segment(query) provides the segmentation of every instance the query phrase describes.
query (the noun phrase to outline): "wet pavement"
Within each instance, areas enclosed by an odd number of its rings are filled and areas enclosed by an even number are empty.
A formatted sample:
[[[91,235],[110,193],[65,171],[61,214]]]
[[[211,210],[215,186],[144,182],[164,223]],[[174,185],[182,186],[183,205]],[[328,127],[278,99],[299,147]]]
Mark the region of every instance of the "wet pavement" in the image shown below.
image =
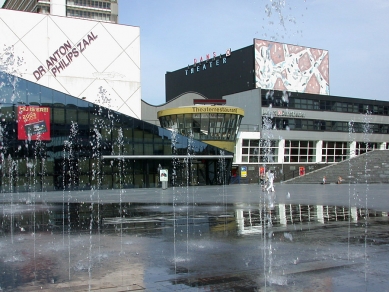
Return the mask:
[[[0,291],[371,291],[389,291],[389,199],[388,185],[290,185],[276,184],[274,193],[262,192],[258,185],[243,185],[169,188],[165,189],[141,189],[98,191],[1,194],[0,265]]]

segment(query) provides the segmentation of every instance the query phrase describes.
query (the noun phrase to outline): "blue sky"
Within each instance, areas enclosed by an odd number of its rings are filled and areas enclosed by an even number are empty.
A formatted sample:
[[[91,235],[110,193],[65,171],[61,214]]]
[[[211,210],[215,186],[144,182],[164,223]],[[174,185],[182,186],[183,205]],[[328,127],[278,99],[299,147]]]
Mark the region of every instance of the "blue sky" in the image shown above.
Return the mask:
[[[382,100],[389,100],[388,92],[389,60],[389,0],[383,0],[228,0],[198,0],[194,1],[176,0],[119,0],[119,23],[129,25],[139,26],[141,31],[141,68],[142,100],[155,105],[165,103],[165,87],[164,80],[166,71],[174,71],[193,63],[193,59],[215,52],[222,55],[229,48],[234,50],[251,45],[254,38],[281,42],[328,50],[330,58],[330,95]],[[282,16],[284,24],[280,22]]]

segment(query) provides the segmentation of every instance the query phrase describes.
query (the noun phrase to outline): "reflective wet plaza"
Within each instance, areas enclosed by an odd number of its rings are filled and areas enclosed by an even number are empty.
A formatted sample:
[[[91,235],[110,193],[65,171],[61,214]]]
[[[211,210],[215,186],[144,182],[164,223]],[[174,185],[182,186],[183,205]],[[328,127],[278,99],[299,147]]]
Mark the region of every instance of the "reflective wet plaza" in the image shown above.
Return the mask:
[[[0,265],[0,290],[7,291],[388,291],[389,245],[389,205],[387,185],[298,185],[276,184],[274,193],[262,192],[258,185],[243,185],[147,189],[101,191],[1,194]]]

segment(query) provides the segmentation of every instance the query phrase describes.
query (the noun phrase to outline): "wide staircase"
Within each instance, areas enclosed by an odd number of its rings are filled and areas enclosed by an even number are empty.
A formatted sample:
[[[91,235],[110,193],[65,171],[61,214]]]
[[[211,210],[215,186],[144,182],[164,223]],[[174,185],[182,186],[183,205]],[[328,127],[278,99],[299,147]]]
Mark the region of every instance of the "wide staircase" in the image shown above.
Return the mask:
[[[389,183],[389,150],[375,150],[349,159],[317,170],[306,174],[306,175],[297,177],[283,182],[289,184],[317,184],[322,183],[324,175],[326,178],[326,182],[332,184],[337,183],[339,175],[343,179],[343,183],[349,183],[353,184],[362,183],[367,183],[371,184],[378,183]]]

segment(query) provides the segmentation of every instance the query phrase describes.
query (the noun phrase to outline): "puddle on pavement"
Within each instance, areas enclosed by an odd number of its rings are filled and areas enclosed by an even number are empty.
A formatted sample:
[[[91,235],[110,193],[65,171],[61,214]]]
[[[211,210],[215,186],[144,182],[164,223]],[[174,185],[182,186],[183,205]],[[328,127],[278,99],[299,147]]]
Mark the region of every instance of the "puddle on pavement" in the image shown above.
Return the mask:
[[[389,235],[386,231],[389,223],[387,212],[336,206],[276,204],[270,208],[259,205],[231,204],[216,205],[208,204],[197,204],[187,205],[126,203],[114,204],[59,203],[55,204],[2,204],[0,239],[0,288],[6,290],[19,289],[33,286],[56,290],[60,285],[76,290],[95,289],[103,287],[129,287],[134,284],[141,289],[151,289],[160,285],[184,285],[190,287],[235,287],[243,285],[258,288],[268,283],[274,286],[283,286],[298,282],[295,275],[303,272],[320,270],[314,264],[324,260],[330,268],[337,268],[344,263],[364,263],[365,254],[379,252],[380,246],[389,246]]]

